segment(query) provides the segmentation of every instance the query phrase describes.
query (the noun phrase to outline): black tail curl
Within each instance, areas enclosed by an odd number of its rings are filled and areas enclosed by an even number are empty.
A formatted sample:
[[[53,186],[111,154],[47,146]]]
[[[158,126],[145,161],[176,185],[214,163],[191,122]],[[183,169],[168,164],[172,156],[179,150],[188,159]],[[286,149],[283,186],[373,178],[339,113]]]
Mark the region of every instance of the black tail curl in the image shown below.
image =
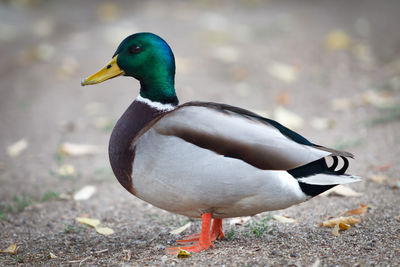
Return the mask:
[[[331,166],[328,166],[325,158],[320,159],[307,164],[287,171],[291,175],[296,179],[310,176],[322,173],[330,175],[344,175],[349,166],[349,160],[344,156],[340,156],[333,155],[329,156],[334,160]],[[299,181],[299,184],[303,192],[308,195],[313,197],[337,185],[336,184],[330,185],[314,185],[305,183]],[[339,164],[339,157],[343,160],[343,164],[338,170],[337,168]]]

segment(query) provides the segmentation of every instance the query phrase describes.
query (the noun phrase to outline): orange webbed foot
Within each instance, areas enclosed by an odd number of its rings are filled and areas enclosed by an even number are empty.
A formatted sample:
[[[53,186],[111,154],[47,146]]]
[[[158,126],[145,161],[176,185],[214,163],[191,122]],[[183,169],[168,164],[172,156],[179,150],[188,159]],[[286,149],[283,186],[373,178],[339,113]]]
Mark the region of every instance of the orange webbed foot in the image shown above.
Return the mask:
[[[181,244],[190,243],[195,241],[199,241],[200,237],[200,235],[198,232],[197,234],[193,234],[188,236],[186,236],[182,239],[176,241],[177,244]]]
[[[222,219],[214,219],[211,232],[210,233],[210,228],[212,216],[212,213],[203,213],[202,216],[202,229],[200,234],[195,234],[187,236],[180,240],[175,241],[177,244],[181,244],[183,245],[188,244],[187,246],[183,246],[171,247],[166,250],[168,254],[177,254],[181,248],[189,252],[200,252],[209,248],[210,247],[214,248],[214,244],[211,243],[219,238],[221,239],[225,237],[222,230]]]
[[[204,244],[202,245],[198,242],[194,242],[194,243],[188,246],[184,246],[172,247],[167,248],[166,251],[169,254],[179,254],[177,253],[181,250],[184,250],[190,252],[200,252],[204,250],[206,250],[210,247],[214,248],[214,246],[210,241],[210,244]]]

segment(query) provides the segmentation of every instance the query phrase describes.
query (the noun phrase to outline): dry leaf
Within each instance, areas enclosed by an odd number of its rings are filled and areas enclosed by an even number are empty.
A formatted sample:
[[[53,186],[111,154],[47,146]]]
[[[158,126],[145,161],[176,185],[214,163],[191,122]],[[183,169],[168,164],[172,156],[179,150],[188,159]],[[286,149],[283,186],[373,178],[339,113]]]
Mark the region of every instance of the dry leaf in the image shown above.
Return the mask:
[[[331,119],[320,117],[313,117],[310,123],[313,128],[317,130],[323,130],[331,128],[333,128],[335,121]]]
[[[239,52],[236,48],[228,46],[222,46],[224,47],[219,47],[215,50],[214,55],[214,57],[224,62],[229,63],[233,63],[238,61],[239,59]]]
[[[332,50],[344,50],[349,48],[351,44],[351,39],[344,31],[340,30],[333,30],[335,31],[331,31],[325,38],[325,42],[324,40],[325,46],[326,48]]]
[[[331,108],[336,111],[347,111],[351,109],[355,104],[351,99],[347,98],[336,98],[331,101]]]
[[[65,165],[60,166],[58,170],[57,171],[57,175],[63,177],[74,176],[76,175],[76,171],[74,166],[69,164],[65,164]]]
[[[348,217],[342,217],[334,218],[330,220],[325,221],[319,224],[320,227],[327,227],[331,228],[340,223],[348,224],[349,225],[353,225],[359,222],[360,222],[360,217],[356,217],[350,216]]]
[[[335,195],[349,197],[358,197],[362,195],[363,195],[363,193],[357,192],[352,189],[349,187],[342,185],[338,185],[328,190],[321,194],[320,195],[322,196]]]
[[[0,250],[0,253],[6,253],[16,255],[18,251],[19,247],[15,244],[11,244],[9,247],[3,250]]]
[[[274,113],[274,117],[278,122],[291,129],[297,129],[302,127],[304,123],[304,120],[298,115],[282,107],[279,107],[275,109]]]
[[[393,98],[380,94],[375,91],[371,90],[366,90],[362,95],[362,99],[364,103],[367,103],[377,107],[380,108],[390,107],[393,103]]]
[[[186,258],[191,257],[191,256],[190,252],[187,251],[180,248],[179,247],[179,251],[177,255],[178,258]]]
[[[98,153],[98,147],[93,145],[83,144],[64,143],[59,146],[59,152],[65,155],[70,156],[76,156],[93,155]]]
[[[188,223],[176,229],[169,232],[171,234],[172,234],[176,235],[181,233],[187,229],[191,226],[191,222],[188,222]]]
[[[380,165],[372,165],[372,167],[374,170],[381,171],[385,171],[389,169],[393,166],[393,163],[391,162],[386,164]]]
[[[268,73],[272,76],[284,82],[289,84],[295,82],[297,79],[297,72],[295,68],[293,66],[286,64],[278,62],[273,62],[275,63],[270,64],[268,68]]]
[[[73,198],[78,201],[81,200],[86,200],[90,198],[96,191],[96,188],[94,186],[88,185],[89,186],[84,186],[84,187],[74,194]]]
[[[360,208],[350,210],[345,213],[348,215],[361,215],[366,214],[366,213],[368,209],[368,205],[364,204],[360,204]]]
[[[249,74],[250,72],[248,68],[244,66],[233,66],[230,72],[232,78],[233,78],[238,81],[243,81],[248,80]]]
[[[273,218],[278,221],[284,223],[297,223],[298,221],[296,219],[290,218],[284,216],[278,215],[273,215]]]
[[[340,222],[338,223],[334,226],[332,230],[332,234],[335,236],[339,236],[339,230],[346,230],[350,228],[351,226],[351,225],[343,223],[344,222]]]
[[[41,38],[46,37],[50,35],[54,32],[54,25],[55,25],[54,21],[51,20],[47,18],[42,18],[34,23],[33,28],[33,32],[36,36]]]
[[[337,224],[333,227],[332,231],[332,235],[337,236],[339,236],[339,224]]]
[[[22,153],[28,146],[28,143],[26,139],[22,139],[7,147],[7,152],[10,157],[16,157]]]
[[[46,62],[50,61],[53,56],[55,52],[55,47],[52,45],[48,43],[45,42],[34,46],[32,46],[25,50],[21,56],[22,57],[21,59],[23,64],[40,61],[42,62]]]
[[[371,178],[372,181],[376,183],[381,184],[388,180],[388,177],[384,175],[372,175]]]
[[[49,252],[49,257],[52,259],[58,258],[56,255],[51,252]]]
[[[279,92],[277,96],[276,95],[277,103],[280,105],[286,105],[290,103],[291,101],[291,96],[288,92],[284,91],[280,91],[282,92]]]
[[[230,220],[229,224],[232,225],[243,225],[247,223],[247,222],[251,220],[251,217],[249,216],[245,216],[247,217],[239,217],[230,219]]]
[[[97,227],[95,228],[97,233],[101,234],[106,236],[114,234],[114,230],[110,228],[106,227]]]
[[[113,21],[117,18],[118,18],[120,11],[120,9],[118,5],[112,2],[105,2],[101,4],[100,4],[97,9],[97,15],[100,20],[105,22],[109,22]]]
[[[351,225],[341,222],[337,225],[339,225],[339,229],[342,230],[346,230],[350,228],[351,226]]]
[[[82,217],[78,217],[74,219],[76,220],[76,221],[83,224],[88,225],[88,226],[96,228],[100,223],[100,220],[96,219]]]

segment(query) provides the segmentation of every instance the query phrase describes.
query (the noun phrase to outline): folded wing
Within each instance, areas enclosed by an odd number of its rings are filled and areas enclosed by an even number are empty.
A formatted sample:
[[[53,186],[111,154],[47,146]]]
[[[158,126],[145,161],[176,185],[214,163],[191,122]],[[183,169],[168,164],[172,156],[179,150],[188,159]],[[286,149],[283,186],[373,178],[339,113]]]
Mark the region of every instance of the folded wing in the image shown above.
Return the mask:
[[[263,170],[288,170],[299,167],[331,155],[335,156],[352,157],[349,153],[329,149],[324,147],[316,146],[303,137],[274,121],[266,119],[246,110],[222,104],[202,102],[189,102],[162,117],[152,125],[159,134],[177,137],[205,149],[211,150],[218,154],[242,160],[251,165]]]

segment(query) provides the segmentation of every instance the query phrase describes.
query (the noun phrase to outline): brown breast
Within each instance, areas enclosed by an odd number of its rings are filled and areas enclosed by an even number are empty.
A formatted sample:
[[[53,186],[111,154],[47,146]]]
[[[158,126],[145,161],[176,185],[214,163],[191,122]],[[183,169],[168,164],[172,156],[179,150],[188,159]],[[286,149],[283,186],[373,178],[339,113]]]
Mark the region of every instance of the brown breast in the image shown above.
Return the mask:
[[[167,112],[155,109],[144,103],[135,100],[128,108],[121,117],[116,124],[111,135],[109,145],[109,157],[112,169],[117,179],[124,188],[135,195],[135,190],[132,181],[132,168],[135,155],[135,148],[132,144],[133,140],[144,127],[150,122],[156,118]]]

